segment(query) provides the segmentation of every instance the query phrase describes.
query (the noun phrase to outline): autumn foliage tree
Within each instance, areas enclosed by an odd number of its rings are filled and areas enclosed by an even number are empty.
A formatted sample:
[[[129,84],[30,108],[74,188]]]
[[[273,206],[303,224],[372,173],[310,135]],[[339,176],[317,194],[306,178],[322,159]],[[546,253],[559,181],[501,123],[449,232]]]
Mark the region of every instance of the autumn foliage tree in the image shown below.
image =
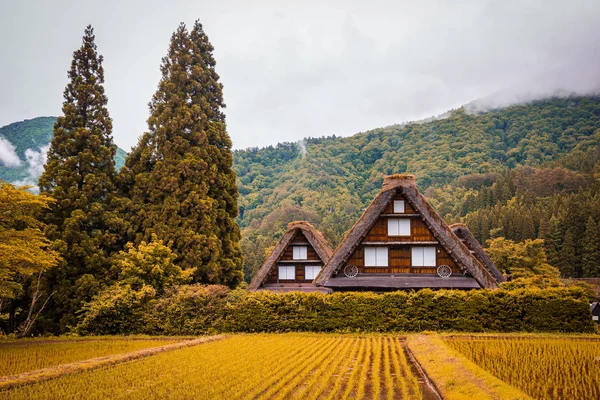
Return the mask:
[[[134,242],[150,241],[153,234],[168,244],[177,256],[176,263],[185,270],[195,268],[195,282],[218,283],[234,286],[242,280],[242,259],[239,245],[240,233],[234,219],[237,215],[237,189],[232,164],[231,141],[226,131],[222,89],[212,53],[213,49],[200,23],[196,22],[190,33],[183,24],[173,33],[167,55],[163,58],[161,67],[162,77],[149,105],[148,131],[143,135],[128,157],[119,177],[124,197],[130,199],[124,210],[130,223],[129,238]]]
[[[526,278],[538,275],[542,275],[554,278],[559,278],[559,273],[558,269],[548,264],[544,247],[544,242],[540,239],[531,240],[531,239],[519,243],[500,237],[488,241],[488,247],[486,251],[497,267],[504,273],[514,278]]]
[[[32,194],[24,188],[17,188],[8,183],[0,181],[0,301],[14,298],[22,289],[22,279],[47,270],[57,264],[59,260],[59,254],[50,248],[51,243],[43,234],[44,224],[38,220],[40,211],[48,208],[53,201],[51,197]]]
[[[58,242],[56,247],[62,256],[64,261],[50,271],[47,284],[49,290],[55,293],[53,301],[51,317],[54,323],[60,323],[58,330],[62,331],[76,322],[75,312],[101,288],[110,267],[110,256],[113,251],[117,235],[110,229],[116,227],[118,219],[110,209],[110,203],[115,191],[114,181],[116,176],[114,157],[116,150],[112,137],[112,121],[109,115],[104,87],[103,57],[98,54],[92,26],[88,26],[85,30],[81,47],[74,52],[71,67],[68,73],[69,81],[64,92],[63,114],[57,118],[44,172],[38,181],[41,192],[55,199],[45,216],[47,237]]]
[[[51,293],[42,295],[37,285],[42,273],[57,265],[60,259],[59,253],[51,249],[51,243],[43,234],[44,224],[38,219],[41,211],[45,210],[53,203],[53,199],[47,196],[32,194],[23,187],[17,188],[0,180],[0,315],[6,309],[11,324],[4,329],[11,332],[27,318],[29,330],[34,321],[33,316],[43,308]],[[29,308],[29,318],[26,317]],[[31,285],[32,280],[36,282]]]

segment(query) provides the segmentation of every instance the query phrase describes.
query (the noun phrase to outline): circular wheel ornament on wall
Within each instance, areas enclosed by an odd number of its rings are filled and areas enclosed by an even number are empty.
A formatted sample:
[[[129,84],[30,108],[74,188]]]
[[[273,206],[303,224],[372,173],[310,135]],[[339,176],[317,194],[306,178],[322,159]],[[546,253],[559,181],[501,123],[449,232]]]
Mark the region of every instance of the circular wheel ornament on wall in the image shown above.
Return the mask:
[[[452,270],[450,266],[446,265],[442,265],[437,268],[437,274],[442,278],[448,278],[451,276],[452,272]]]
[[[344,275],[347,277],[352,278],[357,276],[359,271],[357,267],[353,265],[347,265],[344,269]]]

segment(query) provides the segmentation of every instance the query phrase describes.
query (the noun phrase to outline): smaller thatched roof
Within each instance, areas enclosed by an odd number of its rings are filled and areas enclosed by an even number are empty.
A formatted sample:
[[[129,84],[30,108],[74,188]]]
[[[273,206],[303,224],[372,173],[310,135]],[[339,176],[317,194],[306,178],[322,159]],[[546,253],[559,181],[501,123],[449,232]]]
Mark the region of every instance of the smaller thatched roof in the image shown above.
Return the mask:
[[[458,238],[422,195],[418,192],[414,175],[405,174],[385,176],[381,191],[346,235],[314,281],[317,286],[327,286],[328,282],[339,269],[341,269],[378,219],[388,203],[392,200],[397,193],[401,193],[421,217],[436,238],[463,271],[468,271],[482,288],[497,288],[499,283],[495,276],[489,271],[473,256],[468,248]]]
[[[258,290],[266,280],[272,270],[277,264],[286,249],[296,235],[298,231],[302,232],[317,254],[323,263],[327,263],[333,252],[332,247],[319,231],[317,231],[308,221],[296,221],[288,224],[288,229],[277,244],[273,251],[253,278],[248,288],[250,290]]]
[[[450,228],[457,237],[466,241],[473,250],[474,254],[478,259],[496,278],[500,282],[504,282],[506,279],[487,254],[479,242],[465,224],[461,223],[450,225]]]

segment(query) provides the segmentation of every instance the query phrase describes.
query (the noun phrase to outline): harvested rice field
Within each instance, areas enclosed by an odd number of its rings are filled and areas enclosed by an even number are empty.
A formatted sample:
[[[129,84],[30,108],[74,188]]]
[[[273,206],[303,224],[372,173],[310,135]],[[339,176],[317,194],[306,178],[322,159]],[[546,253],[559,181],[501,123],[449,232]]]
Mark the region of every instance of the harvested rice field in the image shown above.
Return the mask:
[[[352,398],[403,399],[422,399],[419,383],[413,374],[405,356],[402,339],[397,337],[311,334],[287,334],[283,335],[239,335],[204,344],[171,351],[134,361],[18,387],[3,392],[10,399],[73,399],[77,398],[94,399],[122,398],[147,400],[152,398],[191,399],[284,399],[288,398],[329,399]]]
[[[173,343],[175,339],[130,338],[114,339],[54,340],[45,339],[12,341],[0,342],[0,376],[13,375],[67,363],[116,354],[120,354],[148,348],[161,346],[168,343]]]
[[[445,339],[447,344],[484,369],[506,382],[537,399],[600,399],[600,338],[567,336],[563,337],[543,336],[538,337],[486,336],[458,336]]]

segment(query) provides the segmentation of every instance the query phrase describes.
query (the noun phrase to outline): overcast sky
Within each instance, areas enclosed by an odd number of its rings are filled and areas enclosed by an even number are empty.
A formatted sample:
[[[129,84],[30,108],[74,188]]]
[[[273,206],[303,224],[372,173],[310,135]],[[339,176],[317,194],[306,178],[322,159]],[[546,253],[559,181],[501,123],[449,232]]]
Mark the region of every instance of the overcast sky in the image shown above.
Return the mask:
[[[345,135],[405,121],[425,118],[494,93],[490,103],[504,104],[550,94],[558,90],[592,93],[600,87],[600,0],[530,1],[304,1],[176,1],[120,0],[88,1],[0,0],[0,125],[34,117],[60,114],[72,52],[79,47],[86,24],[94,25],[99,52],[104,56],[105,85],[116,144],[128,151],[146,129],[147,105],[160,79],[159,66],[172,33],[183,20],[189,27],[199,18],[216,50],[217,70],[224,85],[228,130],[236,149],[324,135]]]

